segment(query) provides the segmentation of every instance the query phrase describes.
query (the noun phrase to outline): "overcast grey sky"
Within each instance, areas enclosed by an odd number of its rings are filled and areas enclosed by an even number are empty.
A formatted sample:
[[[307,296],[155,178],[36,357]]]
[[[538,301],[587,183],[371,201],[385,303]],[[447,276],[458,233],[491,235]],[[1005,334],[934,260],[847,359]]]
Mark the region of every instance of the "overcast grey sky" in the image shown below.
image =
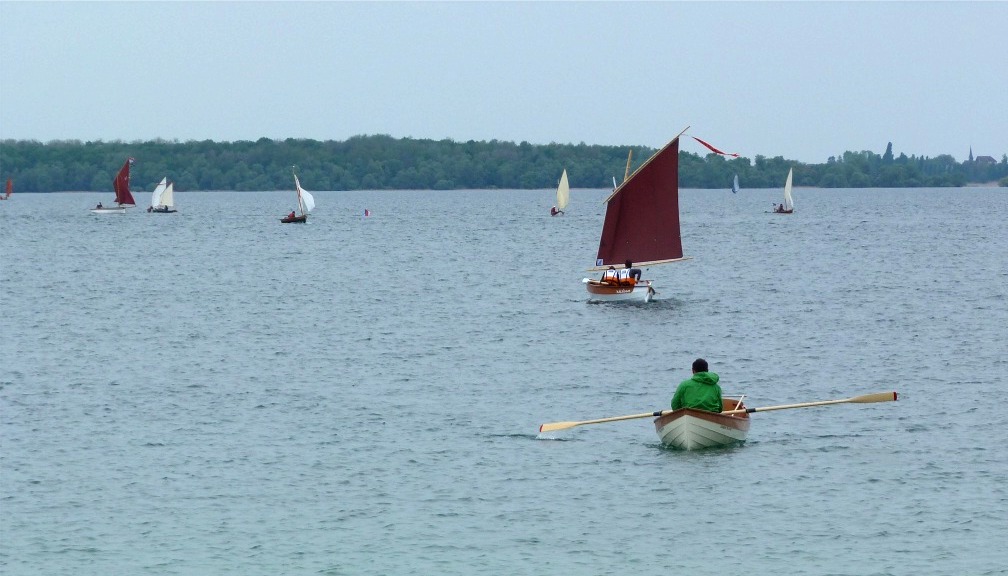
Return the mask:
[[[1008,151],[1008,2],[254,2],[0,2],[0,138],[48,140],[241,140],[299,138],[342,140],[358,134],[388,134],[394,137],[661,146],[689,124],[690,133],[726,151],[820,163],[847,150],[883,152],[890,140],[896,153],[933,156],[948,153],[963,161],[970,150],[999,159]],[[684,139],[682,149],[705,154],[697,143]]]

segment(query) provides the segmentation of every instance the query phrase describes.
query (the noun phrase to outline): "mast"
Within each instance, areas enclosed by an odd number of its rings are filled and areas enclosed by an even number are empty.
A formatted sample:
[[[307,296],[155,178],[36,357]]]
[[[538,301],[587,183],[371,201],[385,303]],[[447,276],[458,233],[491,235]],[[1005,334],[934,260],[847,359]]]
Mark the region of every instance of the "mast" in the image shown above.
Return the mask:
[[[623,182],[626,182],[630,174],[630,170],[632,154],[632,148],[628,152],[628,158],[627,160]]]

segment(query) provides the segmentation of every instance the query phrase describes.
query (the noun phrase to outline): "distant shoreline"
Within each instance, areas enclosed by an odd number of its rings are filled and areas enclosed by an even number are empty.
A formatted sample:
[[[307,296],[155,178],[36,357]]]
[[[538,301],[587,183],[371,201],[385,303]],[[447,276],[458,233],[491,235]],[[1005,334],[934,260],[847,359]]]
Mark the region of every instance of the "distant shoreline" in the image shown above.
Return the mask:
[[[163,177],[173,181],[177,191],[196,190],[258,191],[291,189],[293,167],[306,190],[529,190],[555,187],[562,172],[566,170],[572,188],[605,188],[637,169],[657,151],[649,147],[576,144],[533,145],[526,142],[426,140],[377,135],[352,137],[342,142],[292,139],[227,142],[200,141],[94,142],[65,141],[51,142],[0,140],[0,180],[13,179],[15,193],[83,190],[110,193],[115,173],[127,157],[136,159],[131,170],[130,188],[150,191]],[[736,176],[742,189],[781,189],[790,170],[796,187],[835,188],[912,188],[986,186],[990,181],[1008,186],[1008,154],[998,159],[985,155],[958,162],[950,155],[927,157],[893,153],[891,143],[882,155],[869,151],[845,152],[817,165],[776,157],[734,158],[714,153],[699,154],[679,148],[679,187],[698,189],[729,189]]]

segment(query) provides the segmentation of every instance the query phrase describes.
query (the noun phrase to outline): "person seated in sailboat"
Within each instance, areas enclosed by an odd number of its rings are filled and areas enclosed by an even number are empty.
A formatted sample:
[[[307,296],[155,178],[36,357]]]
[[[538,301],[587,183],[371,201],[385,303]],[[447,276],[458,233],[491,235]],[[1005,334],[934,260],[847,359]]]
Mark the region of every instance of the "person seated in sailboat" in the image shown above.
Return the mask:
[[[563,210],[558,210],[556,206],[554,205],[551,209],[551,216],[555,216],[558,214],[563,214]]]
[[[614,266],[610,265],[603,275],[600,282],[608,284],[619,284],[619,273]]]
[[[295,212],[296,211],[292,210],[287,217],[289,219],[294,219],[296,216]]]
[[[96,205],[96,209],[101,209],[103,207],[101,202],[100,202]]]
[[[639,282],[641,275],[641,270],[637,268],[633,268],[633,264],[631,260],[626,260],[624,269],[618,271],[618,276],[619,284],[629,285],[632,286]]]

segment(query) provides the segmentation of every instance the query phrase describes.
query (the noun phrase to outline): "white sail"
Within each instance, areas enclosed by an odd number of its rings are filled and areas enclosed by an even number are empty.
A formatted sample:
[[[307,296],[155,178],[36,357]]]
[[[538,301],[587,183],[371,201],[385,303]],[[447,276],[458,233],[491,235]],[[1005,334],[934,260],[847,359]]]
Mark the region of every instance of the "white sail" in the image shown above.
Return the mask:
[[[314,199],[312,195],[306,191],[302,190],[301,192],[303,200],[304,213],[309,213],[314,209],[315,205]]]
[[[151,205],[153,207],[157,207],[161,205],[164,192],[165,192],[167,183],[167,179],[163,178],[154,190],[152,194]]]
[[[568,177],[565,169],[564,168],[557,191],[557,209],[562,211],[567,207],[569,199],[569,186]]]
[[[789,172],[786,181],[784,189],[784,210],[788,211],[793,210],[792,189],[792,183],[793,169],[789,169]]]
[[[167,185],[165,190],[161,196],[160,202],[165,206],[172,209],[174,205],[173,198],[174,183],[172,182]]]
[[[315,205],[313,196],[302,188],[296,175],[294,176],[295,182],[298,193],[298,199],[302,214],[310,213],[314,209]]]
[[[736,174],[735,173],[733,182],[732,191],[733,193],[737,193],[739,190],[739,186],[738,175]]]

